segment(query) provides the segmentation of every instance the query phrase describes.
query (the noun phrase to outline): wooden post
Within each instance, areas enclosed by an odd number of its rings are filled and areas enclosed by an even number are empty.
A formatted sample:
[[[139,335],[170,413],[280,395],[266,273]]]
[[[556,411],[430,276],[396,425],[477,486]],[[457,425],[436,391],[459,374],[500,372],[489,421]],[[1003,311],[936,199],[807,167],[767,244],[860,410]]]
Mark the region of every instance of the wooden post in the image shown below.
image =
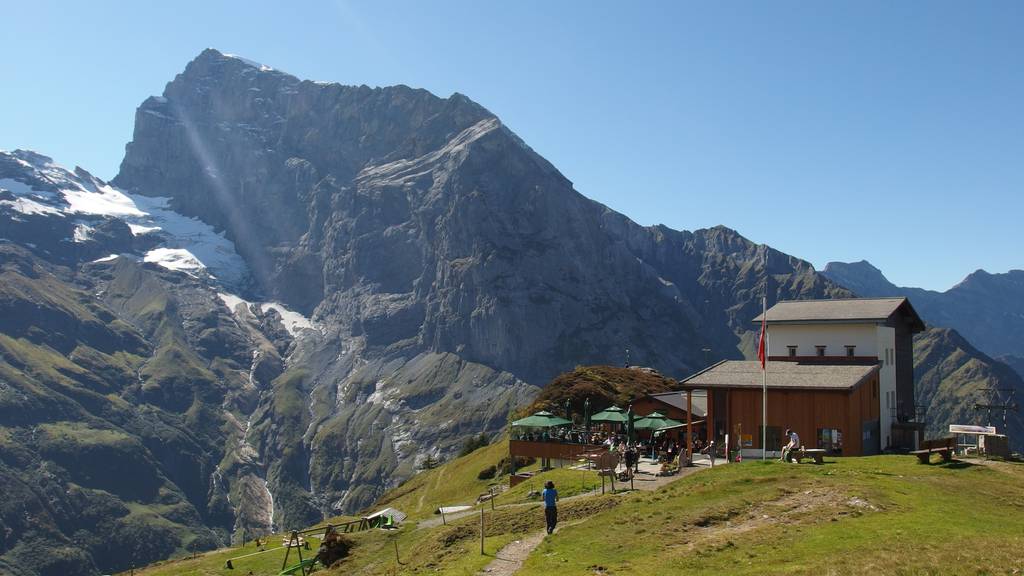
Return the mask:
[[[397,538],[393,539],[395,553],[396,561],[397,564],[401,564],[399,557],[399,552],[398,547]]]
[[[481,555],[484,555],[484,511],[482,508],[480,511],[480,551]]]
[[[443,507],[439,508],[439,510],[441,511],[442,521],[443,525],[446,525],[445,513],[443,511]]]
[[[688,451],[687,466],[693,466],[693,430],[692,407],[692,402],[693,390],[689,390],[687,397],[687,419]],[[707,420],[705,417],[705,428],[707,424]]]

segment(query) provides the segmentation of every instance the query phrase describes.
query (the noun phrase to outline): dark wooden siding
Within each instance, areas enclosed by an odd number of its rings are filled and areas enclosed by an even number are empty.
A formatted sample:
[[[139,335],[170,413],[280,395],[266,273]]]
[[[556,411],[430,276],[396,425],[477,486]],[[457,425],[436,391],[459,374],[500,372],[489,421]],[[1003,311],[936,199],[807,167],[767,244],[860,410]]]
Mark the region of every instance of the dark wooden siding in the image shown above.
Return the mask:
[[[853,390],[828,391],[824,390],[768,390],[768,425],[795,429],[806,447],[817,447],[817,431],[823,428],[840,429],[843,434],[843,456],[863,455],[862,433],[865,423],[878,422],[879,404],[877,394],[877,375],[873,375],[871,379]],[[753,434],[753,447],[760,448],[760,432],[762,391],[758,389],[716,389],[714,394],[726,394],[726,409],[729,421],[729,432],[736,435],[738,423],[742,425],[742,434]],[[781,446],[768,446],[768,450],[778,450]]]

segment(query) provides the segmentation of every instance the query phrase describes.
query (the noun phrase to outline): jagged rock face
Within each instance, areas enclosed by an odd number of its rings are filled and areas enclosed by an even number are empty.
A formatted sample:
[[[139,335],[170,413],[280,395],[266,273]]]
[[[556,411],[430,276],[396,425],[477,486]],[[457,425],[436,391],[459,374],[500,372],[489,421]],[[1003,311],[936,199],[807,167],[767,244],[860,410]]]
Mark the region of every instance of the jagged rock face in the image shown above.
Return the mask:
[[[496,431],[551,378],[579,364],[631,362],[677,378],[718,359],[739,357],[752,350],[751,324],[765,292],[769,300],[849,295],[801,260],[752,243],[725,227],[685,232],[638,225],[575,191],[570,182],[485,109],[458,94],[446,99],[402,86],[376,89],[309,82],[208,49],[136,113],[136,130],[114,186],[27,152],[0,153],[0,234],[14,242],[30,271],[42,264],[76,300],[95,301],[99,313],[68,305],[43,307],[74,319],[75,331],[59,330],[69,319],[0,315],[0,333],[16,339],[46,334],[53,349],[73,359],[75,376],[55,396],[22,379],[15,393],[0,388],[0,408],[24,420],[0,427],[0,456],[41,421],[40,398],[57,397],[72,409],[59,422],[88,421],[100,450],[129,448],[135,462],[150,462],[160,470],[146,486],[177,496],[176,530],[205,525],[209,541],[316,523],[325,514],[358,510],[410,475],[427,455],[440,459],[455,452],[467,435]],[[139,500],[156,507],[149,493],[117,493],[99,515],[128,532],[149,526],[139,515],[122,515],[118,503]],[[33,445],[26,457],[40,465],[79,466],[60,451]],[[144,425],[109,418],[111,408],[148,415]],[[117,568],[90,542],[82,562]],[[0,307],[17,312],[27,299],[14,292]],[[25,274],[35,291],[46,294],[55,288]],[[0,359],[0,371],[20,360],[16,349]],[[161,444],[142,432],[149,428],[172,440]],[[14,518],[40,501],[38,495],[12,512]],[[0,547],[14,550],[26,528]],[[93,387],[107,395],[103,401],[80,391]],[[180,532],[161,540],[180,547]],[[176,551],[148,550],[146,560]],[[52,489],[67,490],[71,472]]]
[[[325,328],[325,338],[298,346],[304,370],[288,372],[255,427],[268,447],[288,451],[289,460],[270,464],[273,481],[290,487],[284,512],[308,518],[331,508],[353,509],[370,503],[378,488],[410,472],[410,448],[452,450],[454,434],[430,435],[431,427],[460,419],[464,428],[497,426],[499,418],[478,419],[449,408],[440,390],[425,405],[380,402],[382,388],[394,399],[415,398],[423,380],[449,373],[449,361],[487,368],[479,386],[489,387],[503,410],[530,397],[533,387],[580,363],[623,362],[628,347],[632,361],[678,376],[700,368],[712,348],[710,359],[741,356],[750,346],[744,338],[764,292],[766,251],[770,300],[848,294],[822,278],[805,262],[753,244],[724,227],[692,233],[642,227],[575,192],[570,182],[485,109],[458,94],[446,99],[402,86],[376,89],[310,82],[208,49],[167,87],[162,97],[147,99],[136,113],[136,130],[115,183],[136,193],[171,196],[175,208],[225,229],[253,269],[261,291],[299,310],[310,311]],[[438,418],[419,428],[404,425],[410,416]],[[395,376],[408,372],[417,377],[398,384]],[[330,456],[319,446],[332,441]]]
[[[829,263],[821,274],[863,296],[908,296],[915,308],[930,325],[954,328],[980,349],[993,356],[1012,355],[1024,357],[1024,270],[1011,270],[1005,273],[993,274],[979,269],[951,289],[940,292],[911,287],[897,287],[886,279],[880,270],[865,261],[854,263]]]

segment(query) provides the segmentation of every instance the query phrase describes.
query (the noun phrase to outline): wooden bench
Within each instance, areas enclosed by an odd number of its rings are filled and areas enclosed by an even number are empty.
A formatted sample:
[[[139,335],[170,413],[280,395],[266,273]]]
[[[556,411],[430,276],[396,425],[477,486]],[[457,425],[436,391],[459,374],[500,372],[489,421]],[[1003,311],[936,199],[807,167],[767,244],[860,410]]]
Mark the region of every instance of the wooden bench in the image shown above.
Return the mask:
[[[823,464],[823,458],[826,452],[826,449],[815,449],[799,448],[801,449],[794,450],[790,453],[789,457],[793,459],[798,463],[800,463],[802,459],[813,459],[816,464]]]
[[[936,453],[940,454],[944,462],[951,462],[954,453],[956,441],[954,437],[948,437],[923,441],[919,450],[909,452],[916,456],[922,464],[926,464],[930,462],[931,454]]]

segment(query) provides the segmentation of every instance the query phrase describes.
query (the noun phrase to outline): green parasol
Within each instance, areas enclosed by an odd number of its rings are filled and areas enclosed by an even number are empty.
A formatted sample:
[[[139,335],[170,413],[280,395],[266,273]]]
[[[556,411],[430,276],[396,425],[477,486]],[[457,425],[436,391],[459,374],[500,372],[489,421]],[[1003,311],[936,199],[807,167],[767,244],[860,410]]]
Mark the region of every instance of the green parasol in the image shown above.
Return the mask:
[[[568,425],[572,423],[568,420],[555,416],[549,412],[545,411],[541,411],[529,416],[512,422],[510,426],[518,427],[547,428]]]
[[[622,423],[626,422],[626,416],[622,409],[615,406],[610,407],[591,417],[591,422],[603,422]]]
[[[634,425],[636,430],[658,430],[663,428],[682,425],[681,422],[668,418],[659,412],[654,412],[636,421]]]

